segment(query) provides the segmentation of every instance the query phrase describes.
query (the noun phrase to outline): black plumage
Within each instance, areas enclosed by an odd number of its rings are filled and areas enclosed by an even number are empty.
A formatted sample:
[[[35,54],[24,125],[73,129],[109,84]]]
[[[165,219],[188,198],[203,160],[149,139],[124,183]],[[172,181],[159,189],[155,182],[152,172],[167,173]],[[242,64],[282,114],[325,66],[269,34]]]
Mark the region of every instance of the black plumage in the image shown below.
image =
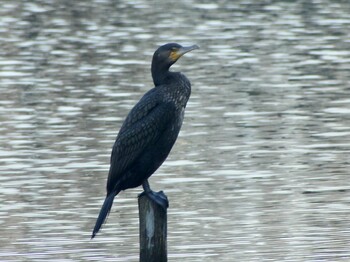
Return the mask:
[[[151,199],[166,208],[168,204],[165,194],[153,192],[150,188],[147,180],[161,165],[166,159],[178,136],[183,120],[185,108],[191,92],[191,85],[186,76],[179,72],[173,72],[169,71],[170,66],[176,62],[182,55],[199,47],[195,45],[187,47],[174,43],[169,43],[158,48],[153,55],[151,72],[155,87],[147,92],[128,114],[119,132],[112,150],[110,168],[107,183],[107,195],[102,207],[92,234],[92,238],[96,235],[104,222],[112,206],[114,198],[120,191],[136,187],[143,185],[144,191]]]

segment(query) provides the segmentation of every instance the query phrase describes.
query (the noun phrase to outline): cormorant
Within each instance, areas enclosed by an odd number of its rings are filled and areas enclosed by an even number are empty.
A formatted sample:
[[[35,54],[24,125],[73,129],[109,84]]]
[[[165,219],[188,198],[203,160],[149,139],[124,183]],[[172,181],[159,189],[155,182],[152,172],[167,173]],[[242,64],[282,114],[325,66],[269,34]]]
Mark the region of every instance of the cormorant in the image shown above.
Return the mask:
[[[172,72],[168,70],[181,56],[188,52],[200,48],[196,45],[184,47],[176,43],[168,43],[158,48],[154,53],[151,68],[152,76],[155,87],[147,92],[128,114],[120,130],[113,147],[110,162],[110,166],[107,184],[107,194],[93,230],[92,238],[96,235],[104,222],[112,206],[113,201],[115,197],[120,191],[136,187],[142,185],[144,190],[143,194],[145,194],[164,208],[168,208],[168,201],[165,195],[161,192],[156,193],[150,189],[148,179],[161,165],[165,161],[177,138],[183,121],[185,108],[191,92],[191,85],[186,76],[179,72]]]

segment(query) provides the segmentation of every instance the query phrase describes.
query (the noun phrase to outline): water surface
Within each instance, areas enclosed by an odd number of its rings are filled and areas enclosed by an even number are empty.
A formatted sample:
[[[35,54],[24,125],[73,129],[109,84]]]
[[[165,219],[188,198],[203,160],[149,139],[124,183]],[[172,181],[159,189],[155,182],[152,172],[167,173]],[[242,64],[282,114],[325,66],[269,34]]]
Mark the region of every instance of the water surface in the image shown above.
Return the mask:
[[[192,82],[192,94],[180,136],[169,158],[150,180],[154,190],[164,190],[170,199],[168,214],[168,261],[349,261],[350,229],[350,184],[348,176],[350,145],[349,67],[350,57],[350,4],[345,1],[219,1],[215,3],[182,0],[170,3],[159,3],[155,1],[111,1],[107,0],[60,2],[38,0],[33,2],[3,1],[0,10],[1,57],[0,62],[0,221],[2,237],[0,241],[0,261],[138,261],[138,223],[137,196],[141,188],[125,191],[117,197],[107,223],[95,239],[90,242],[90,234],[104,197],[111,147],[126,114],[144,93],[153,86],[149,70],[152,54],[158,45],[169,42],[200,45],[201,49],[186,55],[172,69],[184,72]]]

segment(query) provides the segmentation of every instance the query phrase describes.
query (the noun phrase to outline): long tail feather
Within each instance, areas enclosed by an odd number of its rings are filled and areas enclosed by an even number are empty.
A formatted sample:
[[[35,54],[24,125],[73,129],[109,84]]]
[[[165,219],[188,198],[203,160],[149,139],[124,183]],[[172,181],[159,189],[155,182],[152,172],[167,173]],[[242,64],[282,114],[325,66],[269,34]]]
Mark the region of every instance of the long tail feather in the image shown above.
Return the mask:
[[[110,211],[115,197],[119,192],[115,192],[117,193],[112,193],[106,196],[105,200],[103,204],[98,217],[94,228],[92,234],[91,239],[93,239],[96,235],[100,229],[102,225],[105,221]]]

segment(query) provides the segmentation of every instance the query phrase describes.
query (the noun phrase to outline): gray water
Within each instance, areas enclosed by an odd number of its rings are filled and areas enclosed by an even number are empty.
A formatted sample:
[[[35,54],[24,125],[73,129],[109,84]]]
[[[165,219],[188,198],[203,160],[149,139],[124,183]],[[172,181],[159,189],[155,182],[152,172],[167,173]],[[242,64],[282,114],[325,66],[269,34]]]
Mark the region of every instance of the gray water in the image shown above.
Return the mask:
[[[165,191],[170,201],[168,213],[168,261],[350,261],[350,181],[349,177],[350,129],[350,3],[346,1],[317,0],[291,1],[246,0],[234,1],[125,1],[100,0],[88,1],[23,1],[3,0],[0,9],[0,227],[0,261],[139,261],[137,196],[141,188],[125,191],[117,197],[107,223],[95,239],[90,241],[90,234],[104,197],[111,147],[126,114],[144,93],[151,88],[150,63],[152,55],[157,46],[165,43],[198,44],[201,48],[181,58],[173,68],[186,74],[192,83],[192,95],[188,105],[182,130],[169,158],[150,180],[153,189]]]

